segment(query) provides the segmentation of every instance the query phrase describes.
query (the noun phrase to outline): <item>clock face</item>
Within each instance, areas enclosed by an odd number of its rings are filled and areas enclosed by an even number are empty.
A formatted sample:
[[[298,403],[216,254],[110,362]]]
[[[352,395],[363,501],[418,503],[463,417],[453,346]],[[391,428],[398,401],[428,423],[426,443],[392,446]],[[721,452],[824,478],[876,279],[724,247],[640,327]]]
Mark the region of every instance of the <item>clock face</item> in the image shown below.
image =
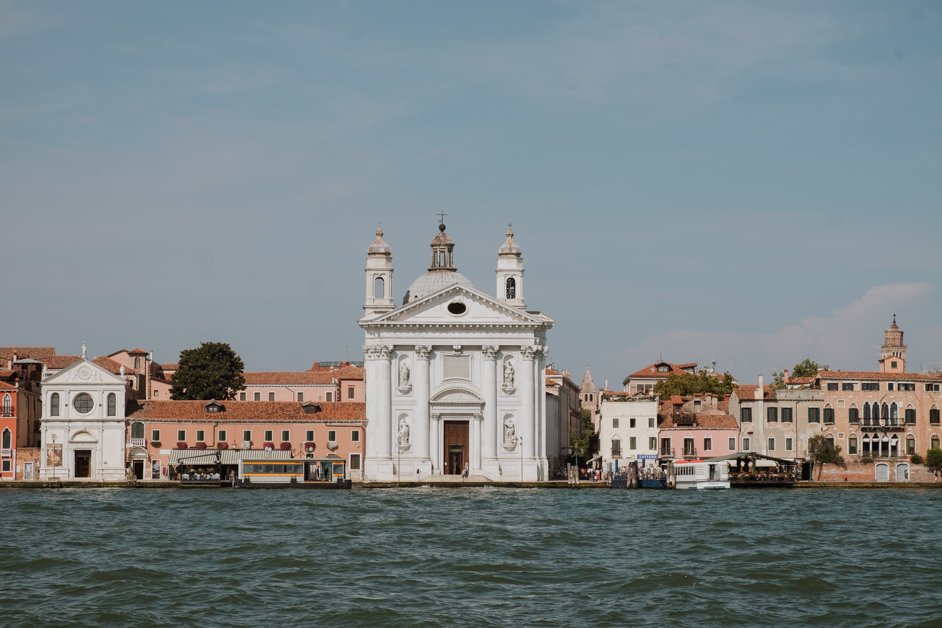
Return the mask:
[[[73,399],[73,408],[78,412],[82,414],[88,414],[94,407],[94,402],[91,396],[86,393],[80,393]]]

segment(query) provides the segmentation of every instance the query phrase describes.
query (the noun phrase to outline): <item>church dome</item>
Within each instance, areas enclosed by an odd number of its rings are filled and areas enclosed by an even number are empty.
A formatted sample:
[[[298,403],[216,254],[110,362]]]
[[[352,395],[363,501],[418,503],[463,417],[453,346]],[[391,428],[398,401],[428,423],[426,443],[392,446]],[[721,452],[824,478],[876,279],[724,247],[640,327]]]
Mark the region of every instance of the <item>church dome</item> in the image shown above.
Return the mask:
[[[466,277],[457,271],[443,270],[431,270],[418,277],[411,285],[403,300],[403,305],[429,295],[449,286],[458,285],[469,288],[474,287],[471,281]]]

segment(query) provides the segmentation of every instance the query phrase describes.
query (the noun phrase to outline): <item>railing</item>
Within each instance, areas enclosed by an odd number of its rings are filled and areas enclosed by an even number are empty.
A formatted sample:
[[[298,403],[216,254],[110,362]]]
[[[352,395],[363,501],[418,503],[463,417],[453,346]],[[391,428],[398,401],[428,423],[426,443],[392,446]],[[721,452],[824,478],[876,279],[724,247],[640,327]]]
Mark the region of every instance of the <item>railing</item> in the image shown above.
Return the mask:
[[[696,457],[697,455],[697,451],[695,447],[686,447],[685,446],[683,455],[686,457]]]
[[[675,450],[672,448],[664,448],[662,447],[659,451],[660,458],[661,457],[674,457]]]
[[[146,447],[146,438],[130,438],[130,447]]]
[[[903,423],[898,419],[860,419],[859,427],[876,428],[888,431],[902,431],[905,427]]]

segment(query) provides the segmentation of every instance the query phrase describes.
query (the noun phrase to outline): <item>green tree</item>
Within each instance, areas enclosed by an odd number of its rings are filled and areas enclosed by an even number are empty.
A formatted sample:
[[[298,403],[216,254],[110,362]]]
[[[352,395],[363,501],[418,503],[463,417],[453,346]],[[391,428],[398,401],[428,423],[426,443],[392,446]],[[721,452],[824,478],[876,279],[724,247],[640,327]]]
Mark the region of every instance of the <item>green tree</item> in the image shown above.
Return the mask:
[[[785,388],[786,386],[784,379],[784,373],[781,371],[773,372],[771,386],[773,389],[780,390]]]
[[[702,370],[696,373],[672,374],[655,385],[654,392],[663,399],[676,395],[685,396],[710,393],[722,397],[731,393],[734,385],[734,380],[728,372],[720,377],[706,370]]]
[[[581,414],[581,426],[577,429],[573,428],[570,434],[570,446],[577,465],[579,459],[585,460],[589,449],[592,436],[594,432],[591,417],[591,412],[586,409],[582,409]]]
[[[818,477],[820,478],[825,464],[833,464],[844,467],[846,463],[841,455],[841,447],[822,435],[811,436],[808,442],[808,446],[810,458],[818,465]]]
[[[809,358],[807,358],[794,366],[791,375],[793,377],[815,377],[820,369],[827,369],[827,365],[820,365]]]
[[[926,467],[934,471],[938,471],[942,470],[942,449],[936,448],[932,448],[927,451],[925,461]]]
[[[171,380],[171,398],[175,400],[221,400],[232,399],[237,391],[244,388],[244,364],[242,360],[227,343],[211,342],[204,342],[197,348],[183,350],[180,355],[178,367]]]

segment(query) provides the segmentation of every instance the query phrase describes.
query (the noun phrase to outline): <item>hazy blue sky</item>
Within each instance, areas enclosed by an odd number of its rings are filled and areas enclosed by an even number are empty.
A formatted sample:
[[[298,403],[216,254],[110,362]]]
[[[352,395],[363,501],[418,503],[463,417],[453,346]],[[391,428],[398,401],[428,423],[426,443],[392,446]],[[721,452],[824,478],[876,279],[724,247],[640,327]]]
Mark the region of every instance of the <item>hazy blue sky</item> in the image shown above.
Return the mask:
[[[76,354],[83,339],[95,355],[137,345],[154,350],[158,361],[176,361],[179,350],[209,339],[230,342],[252,370],[303,369],[316,359],[360,358],[364,255],[379,221],[393,250],[397,296],[424,270],[439,211],[445,210],[459,270],[492,294],[496,252],[511,221],[525,254],[527,304],[555,318],[550,358],[578,379],[586,366],[614,388],[625,374],[657,359],[710,362],[748,382],[809,357],[840,369],[874,369],[882,334],[895,311],[906,334],[912,370],[942,358],[942,210],[942,3],[938,2],[321,2],[57,2],[0,0],[0,234],[4,284],[2,344],[43,344]]]

